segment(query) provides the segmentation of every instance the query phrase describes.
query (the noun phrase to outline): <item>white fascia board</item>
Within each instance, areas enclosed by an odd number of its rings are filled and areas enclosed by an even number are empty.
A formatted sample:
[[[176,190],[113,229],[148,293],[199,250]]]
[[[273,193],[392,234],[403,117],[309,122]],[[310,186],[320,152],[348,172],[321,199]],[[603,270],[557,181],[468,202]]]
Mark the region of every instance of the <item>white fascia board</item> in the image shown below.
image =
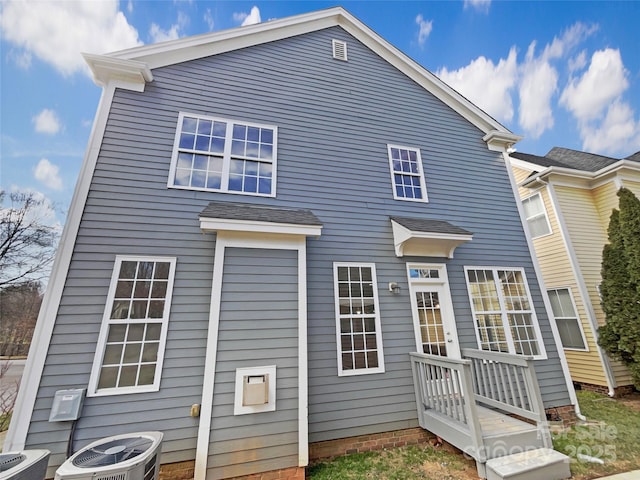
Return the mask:
[[[341,27],[376,53],[462,116],[471,123],[485,133],[499,134],[507,138],[506,143],[510,146],[523,138],[509,132],[505,127],[430,72],[385,40],[364,24],[341,7],[328,9],[242,27],[129,49],[109,54],[110,57],[125,60],[134,60],[145,63],[152,69],[261,44],[336,26]],[[493,140],[489,145],[492,150],[497,141]]]
[[[530,183],[534,182],[538,179],[551,180],[551,176],[554,180],[561,179],[565,184],[570,183],[578,187],[593,187],[593,182],[609,174],[618,173],[622,173],[623,171],[640,172],[640,166],[637,162],[621,160],[617,162],[594,172],[554,166],[546,168],[535,175],[522,182],[520,186],[529,187]]]
[[[321,235],[322,226],[318,225],[306,225],[263,222],[240,220],[220,219],[200,217],[200,227],[203,232],[215,232],[224,231],[247,232],[295,235],[299,235],[317,237]]]
[[[505,152],[515,144],[520,141],[523,137],[507,131],[503,126],[502,129],[495,129],[487,132],[483,139],[487,145],[488,149],[492,151]]]
[[[450,234],[430,232],[417,232],[410,230],[391,219],[394,241],[394,245],[396,256],[401,257],[405,255],[413,255],[431,257],[436,257],[453,258],[454,249],[461,244],[472,240],[472,234]]]
[[[143,91],[147,82],[151,82],[153,78],[152,72],[147,64],[139,61],[119,59],[106,55],[99,55],[83,53],[84,58],[92,72],[95,83],[99,86],[105,87],[109,83],[116,82],[118,87],[125,88],[137,91]]]

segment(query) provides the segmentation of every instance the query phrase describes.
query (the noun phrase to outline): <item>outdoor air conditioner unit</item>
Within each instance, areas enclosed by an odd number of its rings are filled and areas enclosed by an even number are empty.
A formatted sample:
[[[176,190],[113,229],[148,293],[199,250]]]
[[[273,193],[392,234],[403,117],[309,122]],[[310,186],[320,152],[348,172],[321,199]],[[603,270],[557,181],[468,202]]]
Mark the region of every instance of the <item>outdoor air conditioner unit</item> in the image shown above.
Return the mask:
[[[24,450],[26,451],[10,452],[0,454],[0,480],[43,480],[45,479],[49,456],[50,454],[49,450]]]
[[[139,432],[103,438],[86,446],[66,460],[56,471],[55,480],[157,480],[160,466],[160,449],[163,436],[162,432]]]

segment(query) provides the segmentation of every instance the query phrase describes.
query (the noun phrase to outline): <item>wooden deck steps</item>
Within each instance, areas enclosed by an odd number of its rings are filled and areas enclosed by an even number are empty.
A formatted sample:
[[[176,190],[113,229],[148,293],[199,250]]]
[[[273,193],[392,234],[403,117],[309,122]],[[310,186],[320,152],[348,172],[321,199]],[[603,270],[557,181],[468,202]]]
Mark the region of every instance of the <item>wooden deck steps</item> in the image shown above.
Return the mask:
[[[569,464],[570,459],[565,455],[553,450],[546,448],[526,451],[492,459],[486,462],[486,470],[487,480],[558,480],[570,478],[571,476]]]

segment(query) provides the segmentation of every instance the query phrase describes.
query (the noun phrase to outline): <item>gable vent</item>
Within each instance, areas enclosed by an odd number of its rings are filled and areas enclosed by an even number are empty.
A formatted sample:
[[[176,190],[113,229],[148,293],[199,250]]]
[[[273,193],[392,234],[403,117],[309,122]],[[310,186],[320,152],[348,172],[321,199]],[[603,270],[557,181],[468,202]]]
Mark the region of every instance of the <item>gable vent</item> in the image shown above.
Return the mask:
[[[337,40],[332,40],[333,52],[333,58],[345,61],[347,61],[347,46],[346,42]]]

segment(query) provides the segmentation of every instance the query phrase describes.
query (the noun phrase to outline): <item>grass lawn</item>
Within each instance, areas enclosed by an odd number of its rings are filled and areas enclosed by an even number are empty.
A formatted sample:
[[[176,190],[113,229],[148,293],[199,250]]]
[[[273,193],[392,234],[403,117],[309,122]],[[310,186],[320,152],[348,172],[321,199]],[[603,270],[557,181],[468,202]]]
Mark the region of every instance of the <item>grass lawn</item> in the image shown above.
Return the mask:
[[[587,418],[587,423],[566,429],[558,428],[553,435],[555,448],[571,457],[571,471],[575,480],[587,480],[615,473],[640,469],[640,394],[631,395],[619,400],[589,392],[578,391],[578,398],[582,412]],[[474,462],[464,457],[458,450],[446,445],[438,447],[428,445],[412,446],[373,452],[354,454],[313,464],[308,470],[308,477],[312,480],[372,479],[379,480],[415,480],[419,479],[442,480],[469,480],[478,478]],[[605,460],[603,465],[579,459],[585,455]]]

